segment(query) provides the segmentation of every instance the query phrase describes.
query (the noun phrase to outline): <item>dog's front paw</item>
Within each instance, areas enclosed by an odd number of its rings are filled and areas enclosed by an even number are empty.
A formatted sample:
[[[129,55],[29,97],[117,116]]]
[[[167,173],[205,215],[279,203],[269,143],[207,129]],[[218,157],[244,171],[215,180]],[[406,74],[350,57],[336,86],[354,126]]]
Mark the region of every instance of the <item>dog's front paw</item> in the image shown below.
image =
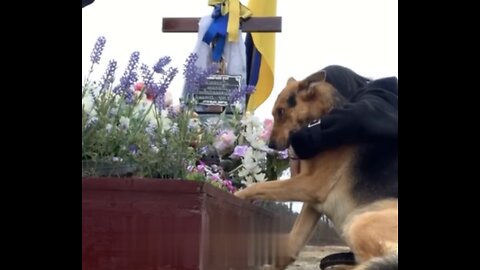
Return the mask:
[[[246,193],[245,189],[238,191],[234,193],[234,197],[235,196],[241,199],[247,199],[247,191]]]

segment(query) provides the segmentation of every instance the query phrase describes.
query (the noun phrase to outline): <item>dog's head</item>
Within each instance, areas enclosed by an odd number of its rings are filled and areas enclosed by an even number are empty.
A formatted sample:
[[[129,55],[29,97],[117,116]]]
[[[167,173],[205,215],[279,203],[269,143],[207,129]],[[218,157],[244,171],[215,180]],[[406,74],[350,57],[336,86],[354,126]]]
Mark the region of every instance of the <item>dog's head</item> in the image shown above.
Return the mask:
[[[287,148],[290,144],[289,137],[291,133],[299,129],[303,126],[315,120],[319,119],[326,114],[334,107],[345,101],[344,99],[331,84],[325,81],[326,77],[326,72],[322,70],[309,76],[302,81],[298,81],[293,78],[289,79],[285,87],[278,96],[272,111],[274,122],[270,139],[269,147],[274,149],[281,150]]]

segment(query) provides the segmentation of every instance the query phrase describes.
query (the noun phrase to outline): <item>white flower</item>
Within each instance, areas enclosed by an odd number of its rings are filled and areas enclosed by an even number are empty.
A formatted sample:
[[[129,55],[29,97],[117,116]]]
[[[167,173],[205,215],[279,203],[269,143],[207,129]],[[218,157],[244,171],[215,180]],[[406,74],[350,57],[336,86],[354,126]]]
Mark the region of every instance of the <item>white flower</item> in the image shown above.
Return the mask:
[[[240,181],[247,186],[247,187],[252,185],[255,184],[254,179],[252,176],[249,176],[245,177],[245,180]]]
[[[201,124],[199,119],[197,118],[190,118],[189,121],[188,125],[188,129],[193,132],[198,132],[200,128],[200,124]]]
[[[111,125],[113,124],[108,123],[105,128],[108,133],[110,133],[113,126]]]
[[[83,108],[87,114],[90,114],[93,109],[94,105],[93,99],[90,94],[89,96],[88,93],[82,100],[82,104]]]
[[[260,174],[255,174],[254,176],[256,181],[259,182],[264,182],[268,179],[265,178],[266,174],[264,173],[258,173]]]
[[[160,130],[162,133],[171,129],[172,127],[172,121],[168,116],[168,111],[166,110],[162,110],[160,114],[160,118],[159,119],[161,130]]]
[[[124,160],[122,158],[116,157],[112,157],[112,161],[115,162],[121,162]]]
[[[112,116],[116,116],[118,113],[118,108],[114,107],[112,107],[109,111],[109,115]]]
[[[248,147],[242,160],[242,167],[238,172],[238,176],[245,179],[242,183],[246,184],[247,186],[255,182],[262,182],[267,181],[266,174],[262,172],[262,169],[259,164],[266,158],[266,153],[262,151],[255,151],[252,147]]]
[[[145,129],[145,132],[151,136],[154,136],[155,134],[155,132],[157,128],[157,122],[155,121],[149,121]]]
[[[263,125],[259,119],[259,118],[247,112],[241,121],[242,125],[246,128],[241,133],[245,139],[249,142],[251,146],[257,149],[261,149],[266,147],[266,142],[262,139],[263,129]]]
[[[243,111],[243,107],[242,103],[241,103],[238,101],[237,100],[234,104],[234,110],[239,113],[241,113]]]
[[[168,107],[172,105],[173,103],[173,97],[171,92],[169,91],[168,91],[165,93],[164,102],[165,107]]]
[[[130,119],[124,116],[121,116],[120,121],[119,119],[120,127],[123,130],[127,130],[129,128],[130,120]]]
[[[152,144],[150,148],[152,152],[153,151],[154,153],[158,153],[159,152],[159,148],[155,145]]]

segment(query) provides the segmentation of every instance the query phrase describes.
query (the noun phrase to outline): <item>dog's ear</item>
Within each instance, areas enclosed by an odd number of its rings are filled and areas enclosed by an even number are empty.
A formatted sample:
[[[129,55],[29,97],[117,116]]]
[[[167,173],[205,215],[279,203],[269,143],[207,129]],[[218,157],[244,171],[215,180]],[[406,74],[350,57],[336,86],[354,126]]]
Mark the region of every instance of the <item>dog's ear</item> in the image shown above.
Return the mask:
[[[305,100],[310,100],[314,99],[316,94],[315,87],[318,84],[325,81],[326,79],[326,72],[325,70],[321,70],[309,76],[305,79],[300,82],[299,81],[298,91],[299,95]]]
[[[313,84],[314,87],[315,83],[324,82],[326,79],[326,72],[325,70],[321,70],[317,72],[313,74],[312,74],[303,80],[299,83],[299,90],[305,90],[309,89]]]
[[[321,70],[317,72],[313,74],[312,74],[305,79],[305,81],[308,81],[309,83],[320,82],[324,82],[326,79],[326,72],[325,70]]]
[[[291,77],[287,80],[287,84],[289,84],[297,81],[292,77]]]
[[[313,74],[312,74],[305,79],[306,82],[307,80],[309,84],[311,83],[320,82],[324,82],[326,79],[326,72],[325,70],[321,70],[317,72]]]

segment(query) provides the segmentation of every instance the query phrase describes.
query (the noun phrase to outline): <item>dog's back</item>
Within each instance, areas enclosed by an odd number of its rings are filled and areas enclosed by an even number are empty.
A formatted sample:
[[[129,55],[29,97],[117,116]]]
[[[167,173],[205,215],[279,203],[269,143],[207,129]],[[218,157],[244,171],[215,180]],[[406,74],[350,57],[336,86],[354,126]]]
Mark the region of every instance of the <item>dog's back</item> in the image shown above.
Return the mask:
[[[390,198],[398,198],[398,146],[397,141],[382,142],[360,145],[357,149],[353,163],[352,174],[354,183],[352,193],[356,201],[360,204],[367,204],[378,200]]]

